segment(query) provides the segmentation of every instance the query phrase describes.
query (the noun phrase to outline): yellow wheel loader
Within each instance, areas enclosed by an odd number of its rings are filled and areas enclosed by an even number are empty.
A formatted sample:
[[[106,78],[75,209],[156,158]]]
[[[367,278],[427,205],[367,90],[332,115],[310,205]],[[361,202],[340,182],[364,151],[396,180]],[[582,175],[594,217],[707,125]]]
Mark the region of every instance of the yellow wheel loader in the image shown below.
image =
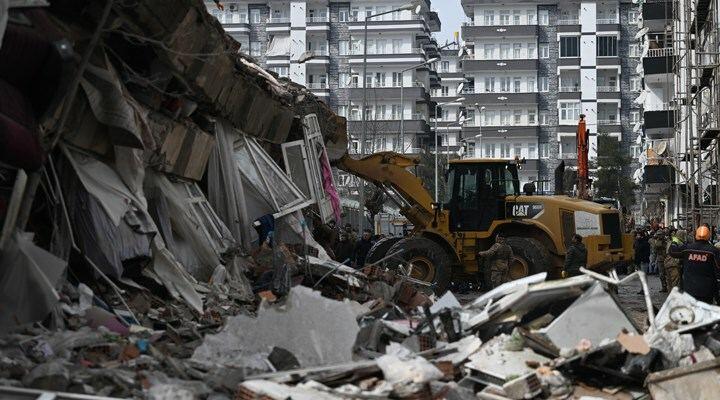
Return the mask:
[[[451,161],[446,176],[446,198],[436,205],[420,179],[408,170],[418,164],[418,159],[391,152],[381,152],[356,160],[346,154],[336,162],[339,168],[381,187],[414,227],[411,235],[404,238],[391,237],[377,242],[367,257],[368,263],[379,260],[387,254],[399,253],[398,257],[411,264],[413,277],[433,283],[436,292],[443,292],[453,276],[480,275],[477,251],[488,249],[494,242],[496,234],[504,236],[514,253],[510,268],[511,279],[516,279],[535,273],[548,272],[551,277],[560,277],[565,253],[573,235],[577,233],[583,237],[588,250],[587,264],[591,269],[632,260],[632,236],[623,234],[620,213],[615,209],[589,201],[558,195],[549,196],[535,195],[530,186],[521,194],[518,177],[519,162],[494,159],[466,159]]]

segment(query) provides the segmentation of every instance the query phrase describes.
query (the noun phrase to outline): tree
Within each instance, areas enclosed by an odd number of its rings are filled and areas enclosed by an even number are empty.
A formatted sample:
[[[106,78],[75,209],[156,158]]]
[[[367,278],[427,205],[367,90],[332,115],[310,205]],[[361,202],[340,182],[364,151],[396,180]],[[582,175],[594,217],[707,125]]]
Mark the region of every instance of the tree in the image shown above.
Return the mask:
[[[634,191],[638,188],[631,177],[630,169],[633,159],[629,154],[622,152],[619,141],[615,138],[610,136],[606,133],[602,133],[598,135],[597,148],[597,158],[593,166],[597,169],[595,182],[593,184],[597,196],[602,197],[606,197],[618,199],[624,207],[631,207],[635,202]]]

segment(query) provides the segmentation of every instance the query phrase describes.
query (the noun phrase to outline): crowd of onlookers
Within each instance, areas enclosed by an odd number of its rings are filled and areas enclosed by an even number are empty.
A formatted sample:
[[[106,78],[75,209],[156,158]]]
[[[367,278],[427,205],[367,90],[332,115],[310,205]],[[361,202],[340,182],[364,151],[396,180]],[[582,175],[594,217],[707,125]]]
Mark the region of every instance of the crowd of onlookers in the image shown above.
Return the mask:
[[[654,222],[650,226],[635,229],[634,252],[634,267],[650,275],[658,275],[661,283],[661,292],[667,292],[677,287],[703,301],[713,304],[718,298],[718,280],[720,276],[720,242],[715,241],[716,235],[715,228],[705,224],[700,226],[696,229],[667,226]]]

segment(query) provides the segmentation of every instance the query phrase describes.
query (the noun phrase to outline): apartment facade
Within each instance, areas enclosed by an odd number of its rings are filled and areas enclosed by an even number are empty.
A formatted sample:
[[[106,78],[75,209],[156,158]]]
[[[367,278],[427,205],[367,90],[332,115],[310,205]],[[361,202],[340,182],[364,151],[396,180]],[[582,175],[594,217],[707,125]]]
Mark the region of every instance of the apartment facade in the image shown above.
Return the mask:
[[[663,223],[684,226],[697,226],[702,223],[717,225],[720,221],[720,194],[718,162],[720,155],[717,139],[720,135],[718,119],[720,112],[720,88],[716,74],[719,58],[720,35],[718,24],[720,17],[717,0],[681,1],[660,1],[645,2],[637,6],[642,15],[642,69],[644,90],[636,101],[644,106],[644,136],[641,168],[635,173],[643,182],[643,208],[645,221],[658,217]]]
[[[440,22],[436,13],[430,11],[430,0],[415,2],[422,7],[419,13],[409,9],[392,12],[409,3],[402,0],[377,0],[349,1],[305,0],[301,1],[279,1],[223,2],[225,10],[219,10],[213,2],[207,2],[208,10],[217,17],[228,33],[241,43],[243,48],[265,68],[306,86],[316,95],[324,99],[338,114],[347,117],[352,152],[359,152],[363,128],[362,115],[362,103],[367,104],[365,153],[388,150],[412,153],[429,141],[431,115],[434,110],[430,97],[430,89],[440,84],[438,74],[426,65],[420,65],[440,55],[432,33],[440,30]],[[367,21],[367,56],[364,57],[364,38]],[[367,74],[363,76],[365,60],[367,58]]]
[[[520,175],[524,182],[536,181],[540,192],[554,191],[554,171],[562,159],[570,167],[577,166],[576,132],[579,115],[584,113],[590,134],[590,159],[595,159],[598,133],[606,133],[621,142],[622,151],[637,154],[640,148],[634,144],[641,133],[642,108],[634,100],[643,88],[637,68],[640,54],[636,37],[639,13],[637,7],[628,1],[496,2],[488,0],[461,0],[468,20],[462,28],[462,36],[469,53],[460,61],[465,81],[462,95],[468,118],[457,140],[465,145],[470,156],[501,158],[524,157],[527,161]]]

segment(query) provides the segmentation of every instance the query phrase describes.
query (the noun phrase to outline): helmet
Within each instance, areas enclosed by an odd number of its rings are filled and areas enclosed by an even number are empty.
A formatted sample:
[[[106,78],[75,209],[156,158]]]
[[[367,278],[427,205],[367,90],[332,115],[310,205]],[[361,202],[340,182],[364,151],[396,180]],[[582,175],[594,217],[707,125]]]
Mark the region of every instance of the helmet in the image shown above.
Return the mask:
[[[695,235],[695,239],[698,240],[702,240],[706,241],[710,240],[711,233],[710,232],[709,228],[705,226],[701,226],[697,228]]]

